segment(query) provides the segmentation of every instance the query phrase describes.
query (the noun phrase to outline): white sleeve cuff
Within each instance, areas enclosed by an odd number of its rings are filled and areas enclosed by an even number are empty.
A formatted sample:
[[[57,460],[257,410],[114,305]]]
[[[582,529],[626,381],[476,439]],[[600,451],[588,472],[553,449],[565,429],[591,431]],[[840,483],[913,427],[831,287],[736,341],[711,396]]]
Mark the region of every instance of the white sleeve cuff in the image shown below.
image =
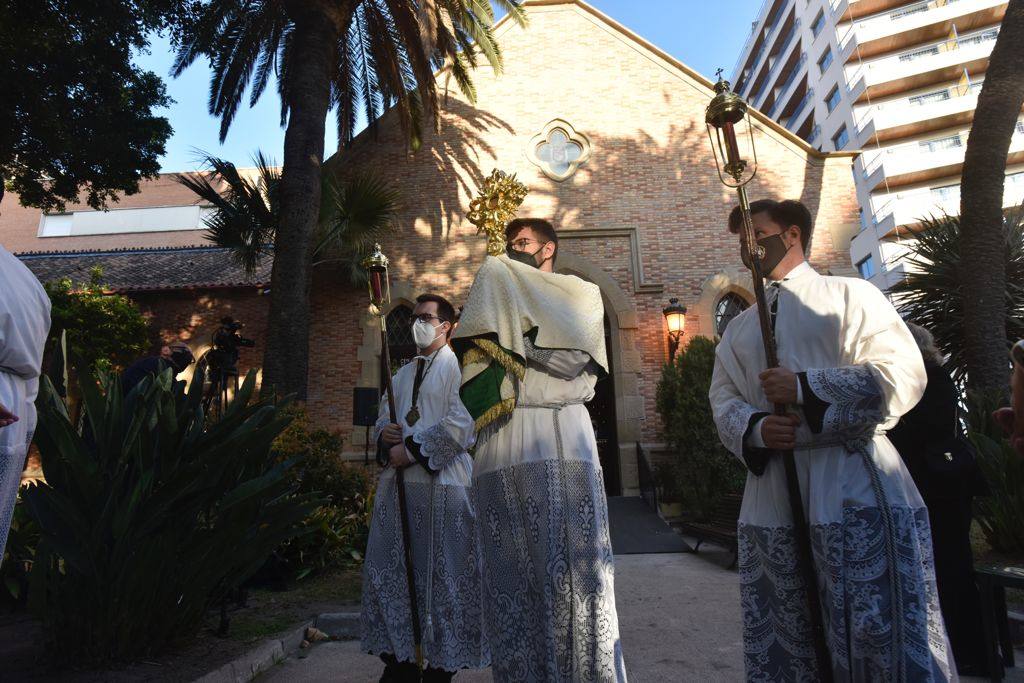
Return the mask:
[[[753,448],[766,448],[762,434],[762,427],[767,416],[757,421],[747,437],[746,441],[746,445]]]

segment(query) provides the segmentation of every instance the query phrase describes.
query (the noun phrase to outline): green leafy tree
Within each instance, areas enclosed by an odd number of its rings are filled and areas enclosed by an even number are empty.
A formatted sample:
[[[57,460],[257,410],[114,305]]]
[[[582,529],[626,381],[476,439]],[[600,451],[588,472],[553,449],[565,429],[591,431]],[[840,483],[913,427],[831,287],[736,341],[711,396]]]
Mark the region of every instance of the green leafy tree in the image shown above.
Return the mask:
[[[975,272],[962,254],[961,221],[954,215],[922,219],[922,229],[915,237],[906,260],[909,267],[906,277],[890,289],[897,307],[905,318],[931,331],[939,348],[950,357],[949,366],[959,379],[966,377],[971,372],[967,356],[967,312],[979,295],[977,287],[964,284],[963,272]],[[1000,348],[1024,336],[1024,207],[1006,213],[1001,233],[1002,245],[1000,250],[1001,266],[1007,274],[1000,297],[1004,314],[1002,339],[996,340]]]
[[[721,444],[715,425],[708,395],[714,366],[716,341],[705,337],[693,337],[672,363],[665,365],[656,392],[656,405],[663,422],[664,433],[673,454],[678,491],[677,498],[688,511],[702,517],[708,516],[724,494],[741,492],[745,478],[745,470]]]
[[[262,259],[272,257],[276,235],[280,222],[280,202],[281,172],[259,152],[254,158],[256,174],[246,177],[229,161],[206,155],[207,172],[177,175],[178,181],[214,207],[214,212],[205,219],[207,239],[220,246],[230,248],[237,262],[251,274]],[[321,206],[313,241],[312,266],[330,262],[340,266],[354,282],[362,282],[365,275],[360,264],[367,247],[392,229],[398,206],[398,192],[375,174],[364,172],[344,181],[332,172],[322,175]]]
[[[280,221],[275,234],[267,344],[264,359],[264,383],[283,393],[305,397],[308,374],[311,256],[320,215],[325,126],[329,109],[336,108],[339,139],[344,145],[353,138],[360,109],[372,126],[389,107],[394,109],[415,148],[419,142],[422,123],[427,116],[436,120],[440,104],[434,72],[445,67],[468,97],[474,96],[470,73],[481,55],[497,71],[501,65],[500,52],[491,30],[495,16],[490,2],[472,0],[213,0],[201,2],[197,20],[185,24],[173,74],[177,76],[198,58],[208,58],[212,68],[209,110],[221,119],[221,136],[223,140],[248,89],[250,106],[261,97],[274,74],[281,102],[282,125],[286,126],[280,196]],[[518,0],[497,0],[496,4],[520,20],[523,16]]]
[[[17,193],[21,204],[57,211],[83,193],[89,205],[98,209],[121,193],[137,193],[139,178],[156,176],[171,128],[166,119],[155,115],[153,110],[170,104],[160,77],[132,65],[132,53],[147,47],[147,34],[187,15],[187,3],[170,0],[121,0],[22,2],[8,0],[0,4],[0,90],[3,100],[0,111],[0,199],[5,188]]]
[[[1007,335],[1006,321],[1009,315],[1003,293],[1015,275],[1007,271],[1005,223],[1002,212],[1006,164],[1010,145],[1024,101],[1024,0],[1009,0],[996,43],[989,57],[984,81],[976,106],[965,152],[961,183],[961,256],[964,267],[960,271],[960,282],[965,291],[970,293],[963,308],[963,357],[969,384],[972,389],[1006,394],[1009,380],[1008,347],[1002,342]]]
[[[43,285],[51,301],[51,318],[50,343],[55,344],[66,331],[68,356],[81,358],[93,368],[104,370],[120,369],[145,353],[149,347],[148,322],[133,301],[126,296],[108,293],[102,282],[102,270],[97,267],[90,272],[90,282],[75,285],[69,277]]]

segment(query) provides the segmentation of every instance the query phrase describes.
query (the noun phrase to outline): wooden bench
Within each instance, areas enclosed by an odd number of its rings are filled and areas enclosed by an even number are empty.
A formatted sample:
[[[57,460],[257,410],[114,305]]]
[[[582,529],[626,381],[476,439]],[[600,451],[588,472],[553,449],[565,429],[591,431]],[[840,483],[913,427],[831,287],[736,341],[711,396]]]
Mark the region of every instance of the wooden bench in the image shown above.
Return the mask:
[[[975,576],[978,584],[982,605],[983,628],[990,671],[990,681],[1002,681],[1004,677],[1004,667],[1015,667],[1013,643],[1010,636],[1005,592],[1007,588],[1024,589],[1024,568],[1011,566],[983,566],[975,568]]]
[[[742,494],[726,494],[712,512],[708,520],[697,522],[682,522],[677,526],[682,533],[696,537],[697,541],[694,551],[698,551],[701,544],[706,540],[723,546],[732,551],[733,559],[728,568],[735,568],[738,557],[737,524],[742,502]]]

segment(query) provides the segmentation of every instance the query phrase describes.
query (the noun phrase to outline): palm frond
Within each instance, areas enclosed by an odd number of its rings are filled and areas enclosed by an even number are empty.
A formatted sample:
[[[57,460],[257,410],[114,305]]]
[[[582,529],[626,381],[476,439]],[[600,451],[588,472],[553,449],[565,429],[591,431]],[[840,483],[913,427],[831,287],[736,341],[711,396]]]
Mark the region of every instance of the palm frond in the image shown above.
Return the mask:
[[[961,283],[960,221],[958,216],[941,215],[921,219],[921,231],[914,235],[909,255],[902,259],[908,269],[904,280],[895,284],[889,291],[902,315],[907,319],[932,331],[939,349],[950,357],[948,365],[960,380],[965,372],[963,332],[964,310],[978,296],[977,292],[965,291]],[[1024,219],[1024,207],[1009,211],[1005,218],[1007,283],[1006,308],[1007,348],[1013,341],[1024,337]]]
[[[213,207],[214,211],[204,218],[206,229],[205,237],[215,245],[230,249],[234,260],[252,276],[262,259],[268,256],[277,227],[278,213],[277,189],[280,178],[279,171],[259,152],[253,157],[258,171],[256,180],[245,180],[231,162],[209,155],[205,155],[204,166],[208,170],[194,174],[180,174],[174,179]]]
[[[392,185],[374,173],[364,172],[355,175],[347,180],[341,180],[333,175],[327,175],[323,184],[320,218],[313,254],[314,265],[330,262],[338,264],[354,284],[360,282],[365,276],[361,266],[361,260],[375,241],[379,241],[394,230],[394,221],[398,211],[399,193]]]

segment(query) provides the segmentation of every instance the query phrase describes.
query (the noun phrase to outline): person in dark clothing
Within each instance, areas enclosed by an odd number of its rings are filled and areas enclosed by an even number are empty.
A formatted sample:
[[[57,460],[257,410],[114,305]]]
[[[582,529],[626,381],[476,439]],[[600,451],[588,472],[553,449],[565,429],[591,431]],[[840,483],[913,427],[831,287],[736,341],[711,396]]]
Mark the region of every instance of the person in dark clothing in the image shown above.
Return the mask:
[[[168,368],[172,368],[175,377],[186,369],[194,361],[194,357],[187,345],[181,342],[175,342],[162,348],[159,356],[149,356],[138,360],[124,370],[121,376],[122,390],[125,396],[147,376],[159,374]]]
[[[924,357],[928,382],[921,401],[887,434],[904,461],[928,508],[933,545],[936,578],[941,610],[960,675],[987,675],[987,665],[984,646],[980,597],[974,578],[974,565],[970,537],[973,496],[984,493],[984,484],[970,448],[962,435],[957,411],[958,392],[929,331],[913,324],[908,325]]]

